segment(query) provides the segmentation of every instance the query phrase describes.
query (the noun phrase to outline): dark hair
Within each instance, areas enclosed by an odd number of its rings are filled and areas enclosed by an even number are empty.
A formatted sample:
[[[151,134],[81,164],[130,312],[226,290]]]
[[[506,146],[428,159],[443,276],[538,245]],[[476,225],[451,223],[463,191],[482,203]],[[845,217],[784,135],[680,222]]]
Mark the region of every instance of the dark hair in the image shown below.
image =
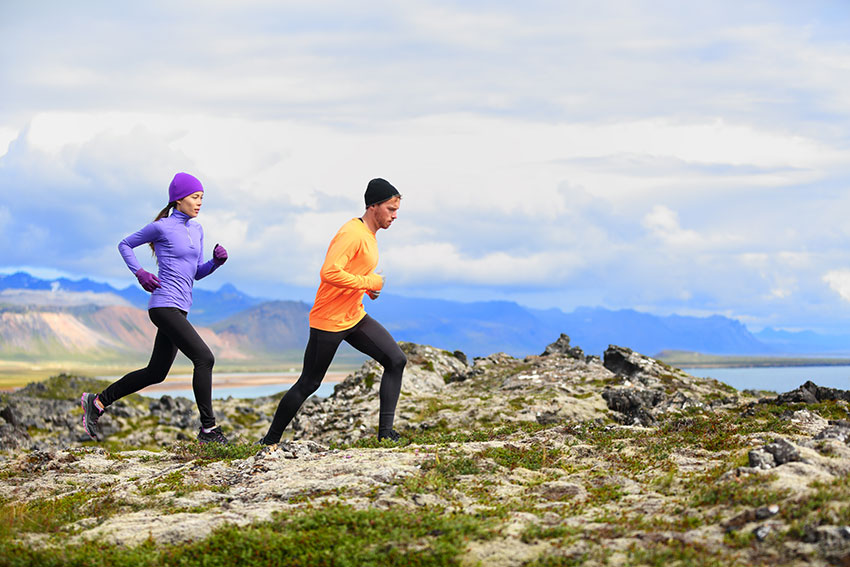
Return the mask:
[[[171,209],[176,207],[177,203],[173,201],[168,203],[166,207],[165,207],[158,213],[153,222],[160,220],[169,216]],[[149,245],[152,251],[152,255],[156,256],[155,255],[155,248],[153,243],[150,243]]]

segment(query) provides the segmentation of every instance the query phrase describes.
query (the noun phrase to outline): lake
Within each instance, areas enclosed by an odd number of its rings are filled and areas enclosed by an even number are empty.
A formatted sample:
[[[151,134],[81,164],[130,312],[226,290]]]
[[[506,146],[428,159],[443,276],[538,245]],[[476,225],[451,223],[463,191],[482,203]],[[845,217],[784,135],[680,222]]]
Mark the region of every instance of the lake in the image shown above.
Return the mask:
[[[239,398],[255,398],[272,395],[289,389],[292,384],[237,386],[213,387],[212,398],[217,399],[223,399],[228,397]],[[175,397],[183,397],[194,400],[194,394],[192,388],[184,388],[157,389],[152,387],[142,390],[139,394],[149,397],[158,398],[164,395]],[[332,394],[337,381],[324,381],[313,395],[319,397],[327,397]]]
[[[793,367],[755,367],[733,368],[681,368],[686,372],[694,376],[714,378],[739,390],[749,389],[760,390],[765,390],[781,393],[793,390],[809,380],[820,386],[842,389],[850,389],[850,366],[797,366]]]
[[[693,376],[714,378],[739,390],[749,389],[774,391],[780,393],[795,389],[809,380],[820,386],[850,390],[850,366],[796,366],[788,367],[695,368],[681,368]],[[235,398],[257,398],[288,390],[299,374],[292,372],[276,373],[232,373],[216,375],[213,390],[213,398],[222,399],[231,396]],[[163,395],[180,396],[194,400],[190,375],[170,376],[166,384],[152,386],[141,391],[142,395],[158,398]],[[329,397],[333,392],[334,386],[345,378],[346,373],[329,372],[319,389],[314,395],[320,397]],[[100,377],[114,379],[117,377]]]
[[[299,371],[282,372],[223,372],[214,374],[212,397],[217,400],[229,397],[240,398],[255,398],[272,395],[289,389],[299,377]],[[194,395],[191,385],[192,374],[169,374],[165,382],[145,388],[138,393],[147,397],[158,398],[164,395],[175,397],[183,397],[194,400]],[[330,370],[314,396],[327,397],[332,394],[335,386],[347,376],[348,372],[337,370]],[[121,376],[98,376],[96,378],[113,381]]]

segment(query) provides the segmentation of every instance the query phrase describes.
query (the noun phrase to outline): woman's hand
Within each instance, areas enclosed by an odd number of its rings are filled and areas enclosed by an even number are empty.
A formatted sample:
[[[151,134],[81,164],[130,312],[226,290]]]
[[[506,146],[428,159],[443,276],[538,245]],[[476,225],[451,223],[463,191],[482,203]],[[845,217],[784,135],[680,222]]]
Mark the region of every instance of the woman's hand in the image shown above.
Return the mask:
[[[153,292],[157,288],[161,287],[160,281],[157,276],[148,272],[143,269],[139,269],[135,274],[139,282],[144,289],[149,292]]]
[[[216,265],[220,266],[226,262],[228,258],[228,254],[225,248],[216,243],[213,252],[213,260]]]

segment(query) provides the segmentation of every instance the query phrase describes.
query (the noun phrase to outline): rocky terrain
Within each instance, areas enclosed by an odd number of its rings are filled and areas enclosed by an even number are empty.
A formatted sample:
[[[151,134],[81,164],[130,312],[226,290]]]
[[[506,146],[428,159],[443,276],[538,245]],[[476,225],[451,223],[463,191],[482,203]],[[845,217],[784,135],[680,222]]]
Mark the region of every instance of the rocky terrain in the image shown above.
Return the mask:
[[[369,362],[338,385],[332,397],[307,401],[279,446],[262,448],[253,444],[266,430],[279,398],[215,400],[220,425],[237,444],[226,448],[194,444],[197,415],[192,401],[165,396],[157,401],[134,395],[113,405],[101,420],[103,440],[88,442],[80,426],[79,392],[101,388],[91,379],[61,375],[0,398],[0,548],[0,564],[81,564],[87,540],[111,551],[104,564],[192,564],[196,555],[220,553],[223,561],[237,552],[245,564],[562,566],[567,565],[850,565],[850,392],[807,384],[784,394],[741,392],[716,381],[697,378],[628,349],[611,345],[602,358],[587,356],[563,334],[540,355],[517,359],[501,353],[476,359],[422,345],[402,344],[409,359],[395,423],[405,440],[397,444],[375,441],[381,367]]]

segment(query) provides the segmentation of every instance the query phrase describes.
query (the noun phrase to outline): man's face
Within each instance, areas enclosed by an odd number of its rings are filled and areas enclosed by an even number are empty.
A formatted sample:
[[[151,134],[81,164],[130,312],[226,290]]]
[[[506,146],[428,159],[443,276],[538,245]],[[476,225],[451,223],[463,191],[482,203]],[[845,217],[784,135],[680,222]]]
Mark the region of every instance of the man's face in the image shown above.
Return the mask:
[[[375,206],[375,219],[377,222],[379,228],[387,229],[397,217],[397,213],[400,207],[401,199],[398,197],[394,197]]]

